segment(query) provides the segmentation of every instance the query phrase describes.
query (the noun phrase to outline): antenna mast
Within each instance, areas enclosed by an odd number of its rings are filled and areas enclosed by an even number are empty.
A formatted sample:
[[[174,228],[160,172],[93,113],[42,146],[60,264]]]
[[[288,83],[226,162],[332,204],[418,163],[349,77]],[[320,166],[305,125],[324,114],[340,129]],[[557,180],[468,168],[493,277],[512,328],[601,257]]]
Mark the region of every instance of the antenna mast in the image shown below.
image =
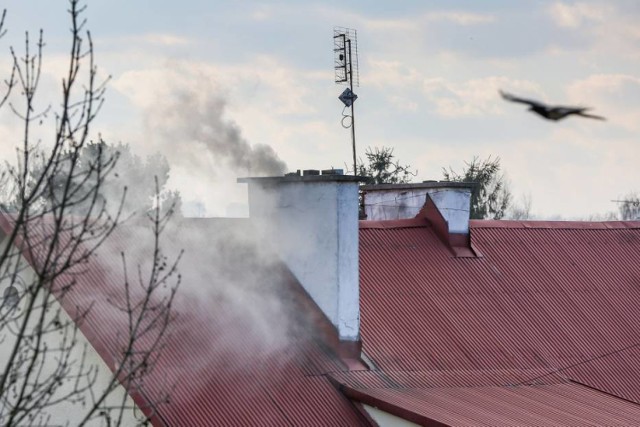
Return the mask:
[[[353,172],[355,176],[357,173],[355,130],[354,103],[358,96],[353,91],[354,84],[359,87],[358,53],[357,52],[357,34],[355,29],[339,27],[334,27],[334,58],[335,80],[335,84],[347,84],[348,86],[341,94],[338,98],[342,101],[345,106],[343,112],[342,126],[346,128],[351,128],[351,133],[353,156]],[[345,118],[350,118],[349,124],[345,125]],[[345,113],[346,108],[350,108],[350,115]]]

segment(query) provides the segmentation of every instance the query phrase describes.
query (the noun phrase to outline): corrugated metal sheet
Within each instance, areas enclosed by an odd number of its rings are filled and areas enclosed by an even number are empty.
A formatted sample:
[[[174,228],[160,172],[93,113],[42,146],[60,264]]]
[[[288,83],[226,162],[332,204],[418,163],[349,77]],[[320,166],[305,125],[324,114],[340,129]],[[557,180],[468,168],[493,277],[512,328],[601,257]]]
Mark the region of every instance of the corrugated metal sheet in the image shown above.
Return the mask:
[[[578,223],[472,222],[472,243],[482,256],[477,258],[455,258],[424,221],[410,220],[360,227],[362,348],[376,367],[374,372],[346,373],[346,367],[322,341],[313,320],[306,315],[292,289],[299,287],[293,280],[270,280],[271,275],[283,279],[281,266],[231,232],[240,229],[248,233],[246,221],[187,221],[169,240],[176,248],[196,249],[196,254],[187,254],[180,268],[184,277],[176,308],[180,315],[172,322],[167,349],[145,382],[143,392],[151,401],[172,389],[170,404],[161,406],[159,416],[169,426],[226,425],[366,425],[353,404],[330,384],[328,373],[354,397],[376,399],[456,425],[552,425],[623,424],[640,419],[634,405],[569,382],[571,380],[635,402],[640,402],[640,329],[636,320],[640,293],[640,223]],[[62,302],[69,312],[94,302],[94,307],[81,328],[110,366],[118,346],[118,332],[125,328],[124,320],[104,297],[119,301],[122,283],[120,252],[141,244],[124,228],[101,251],[101,255]],[[129,260],[130,268],[149,255],[148,248],[138,248],[142,258]]]
[[[254,247],[247,236],[252,232],[247,221],[199,220],[184,220],[176,231],[167,230],[164,247],[172,256],[185,247],[186,252],[179,266],[183,281],[173,306],[177,315],[170,324],[165,348],[153,369],[145,376],[141,391],[147,401],[157,402],[169,393],[169,403],[158,406],[159,423],[169,426],[221,426],[240,425],[281,426],[290,425],[342,426],[367,425],[366,421],[352,402],[335,388],[324,374],[347,369],[343,363],[323,341],[306,306],[299,304],[305,295],[288,271],[270,255],[268,249]],[[62,298],[62,304],[69,313],[92,306],[80,329],[112,369],[127,325],[126,315],[113,305],[124,301],[121,250],[127,254],[129,278],[134,296],[140,296],[137,265],[142,264],[142,277],[146,277],[152,247],[144,247],[139,229],[131,223],[115,232],[90,264],[82,266],[84,274],[77,276],[78,283]],[[153,336],[152,332],[145,338],[140,338],[138,345],[145,346]],[[153,236],[146,230],[147,239]]]
[[[496,371],[538,371],[518,376],[520,384],[538,384],[549,380],[545,376],[550,372],[635,402],[640,402],[640,324],[638,317],[640,302],[640,223],[599,223],[471,221],[471,243],[482,256],[475,258],[455,258],[426,222],[414,219],[380,225],[361,222],[360,243],[361,306],[363,350],[378,368],[389,376],[392,372],[459,371],[487,372],[487,379]],[[491,380],[496,387],[514,383],[507,378],[499,374]],[[471,387],[475,380],[461,375],[458,387],[467,378]]]
[[[356,371],[331,373],[331,376],[336,382],[349,387],[358,389],[369,388],[444,388],[467,387],[488,387],[498,383],[513,386],[535,376],[541,377],[537,384],[555,384],[568,382],[567,378],[545,370],[485,370],[481,371]]]
[[[381,406],[390,413],[402,414],[406,418],[423,425],[437,424],[455,426],[519,426],[553,427],[568,426],[637,426],[640,419],[640,406],[576,384],[557,384],[551,385],[508,387],[486,387],[435,389],[358,389],[346,388],[345,393],[355,399],[372,406]]]

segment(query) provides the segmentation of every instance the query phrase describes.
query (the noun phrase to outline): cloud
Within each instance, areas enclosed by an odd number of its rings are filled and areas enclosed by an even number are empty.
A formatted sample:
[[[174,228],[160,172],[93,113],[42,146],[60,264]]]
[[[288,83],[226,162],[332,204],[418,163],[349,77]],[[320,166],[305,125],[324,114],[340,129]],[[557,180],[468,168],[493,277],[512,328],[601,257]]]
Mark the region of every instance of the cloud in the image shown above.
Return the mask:
[[[139,37],[140,40],[147,43],[166,47],[185,46],[191,43],[191,40],[188,38],[171,34],[154,33],[150,33]]]
[[[406,97],[393,95],[389,97],[391,104],[395,109],[399,111],[416,112],[418,109],[419,105],[416,101]]]
[[[372,58],[368,60],[367,65],[368,68],[366,77],[363,76],[363,81],[366,85],[381,88],[395,87],[400,86],[404,87],[419,84],[422,78],[422,74],[415,68],[406,65],[400,61],[384,60]]]
[[[254,8],[249,15],[251,20],[259,22],[270,20],[273,16],[273,7],[270,5],[262,4]]]
[[[503,113],[504,106],[498,95],[498,89],[537,91],[538,87],[534,83],[523,80],[516,80],[501,76],[491,76],[483,78],[468,80],[460,83],[454,82],[441,77],[437,78],[426,79],[423,84],[423,92],[426,98],[433,104],[438,115],[449,118],[471,116],[499,115]]]
[[[638,119],[640,115],[640,83],[640,77],[622,74],[596,74],[574,82],[567,89],[567,93],[570,100],[578,104],[593,106],[600,113],[608,117],[609,122],[631,131],[640,131],[640,123]]]
[[[560,2],[556,2],[549,7],[548,11],[554,23],[562,28],[576,29],[580,27],[584,24],[591,24],[594,22],[602,22],[605,16],[610,13],[610,8],[603,5],[599,5],[579,2],[571,4]]]
[[[139,53],[148,58],[150,51],[160,51],[174,49],[188,49],[196,44],[196,40],[188,37],[172,33],[152,32],[147,33],[110,36],[98,36],[94,41],[100,58],[104,57],[105,53],[120,54],[129,54],[132,52]]]
[[[358,27],[361,37],[376,47],[378,51],[382,50],[386,51],[385,58],[396,58],[408,54],[424,55],[434,51],[448,50],[449,44],[454,43],[458,40],[453,34],[462,32],[479,31],[476,27],[489,28],[491,23],[497,22],[497,17],[491,14],[457,10],[435,10],[391,17],[372,15],[354,14],[348,18]]]
[[[568,31],[570,35],[589,40],[590,44],[587,50],[609,56],[614,52],[630,56],[639,56],[637,46],[640,41],[640,29],[637,24],[640,15],[638,7],[628,2],[611,2],[593,1],[591,2],[556,2],[550,5],[547,10],[552,22],[560,29]]]
[[[538,85],[530,81],[502,76],[490,76],[458,82],[444,77],[428,77],[419,69],[399,61],[371,59],[367,62],[368,68],[367,78],[362,83],[385,91],[387,101],[396,108],[403,111],[417,111],[420,105],[425,104],[425,100],[439,116],[450,118],[490,115],[498,115],[504,113],[504,107],[498,95],[499,89],[520,91],[542,95]]]
[[[487,14],[483,14],[460,11],[437,11],[424,15],[423,21],[428,22],[449,22],[463,26],[483,24],[487,24],[495,22],[497,18],[493,15]]]
[[[261,103],[263,107],[268,109],[271,115],[296,115],[307,114],[314,111],[313,105],[307,102],[309,93],[307,78],[312,80],[328,77],[328,72],[320,76],[314,73],[305,75],[273,57],[260,55],[245,63],[224,65],[194,61],[171,61],[160,67],[136,69],[125,72],[115,80],[113,86],[127,96],[139,107],[145,107],[154,102],[159,95],[167,95],[166,91],[178,86],[197,91],[200,84],[206,84],[208,90],[216,91],[234,99],[233,103],[242,103],[249,101],[254,104]]]
[[[426,24],[439,23],[451,23],[460,26],[466,26],[488,24],[495,22],[497,20],[496,16],[489,14],[483,14],[464,11],[451,11],[442,10],[438,11],[429,12],[408,18],[385,19],[373,18],[366,19],[363,23],[368,29],[380,31],[383,30],[400,30],[404,32],[408,31],[417,30],[425,28]]]

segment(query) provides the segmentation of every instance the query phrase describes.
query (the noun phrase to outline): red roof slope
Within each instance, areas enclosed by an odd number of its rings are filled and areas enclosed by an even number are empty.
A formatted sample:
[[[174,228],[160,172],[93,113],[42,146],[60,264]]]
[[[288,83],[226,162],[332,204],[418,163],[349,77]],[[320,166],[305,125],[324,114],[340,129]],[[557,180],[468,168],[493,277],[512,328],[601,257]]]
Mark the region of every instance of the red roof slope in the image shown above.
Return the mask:
[[[367,421],[353,403],[335,388],[325,374],[347,369],[327,343],[318,328],[322,319],[300,286],[284,266],[276,260],[267,248],[255,246],[249,220],[217,220],[196,219],[181,221],[176,228],[165,233],[163,247],[172,259],[184,247],[185,253],[179,266],[182,282],[174,304],[176,316],[169,326],[166,346],[157,363],[143,379],[142,401],[158,401],[169,391],[171,402],[159,406],[153,425],[181,426],[252,425],[278,426],[289,425],[345,426],[366,425]],[[64,297],[61,304],[70,314],[93,305],[80,328],[110,368],[114,366],[122,333],[127,330],[126,315],[112,304],[123,299],[122,250],[127,253],[129,275],[137,277],[136,265],[141,262],[143,275],[152,254],[152,246],[145,246],[153,235],[132,224],[120,227],[99,251],[95,261],[87,265],[85,274],[77,276],[78,283]]]
[[[379,370],[386,372],[477,371],[486,372],[507,371],[518,372],[517,381],[499,375],[484,385],[509,386],[545,383],[551,373],[635,402],[640,402],[640,330],[637,319],[640,293],[640,223],[594,223],[471,221],[471,245],[481,256],[473,258],[456,258],[437,236],[426,220],[413,219],[387,222],[361,222],[360,237],[361,310],[363,350]],[[465,377],[461,376],[457,386],[465,387]]]
[[[605,425],[628,426],[636,425],[640,419],[640,407],[620,399],[580,385],[570,383],[546,385],[510,387],[476,387],[437,389],[359,389],[345,388],[345,394],[364,403],[392,412],[401,413],[407,419],[420,425],[487,426],[528,426],[535,427],[543,425],[556,426],[600,426]]]
[[[345,366],[324,341],[317,328],[318,313],[297,281],[266,247],[257,247],[249,220],[217,220],[193,219],[183,221],[166,240],[177,247],[187,249],[179,267],[184,279],[175,305],[179,316],[171,326],[171,338],[153,378],[147,380],[150,398],[156,392],[155,387],[173,383],[175,387],[170,404],[161,407],[161,416],[168,426],[225,425],[293,425],[344,426],[361,425],[365,422],[356,407],[331,384],[325,373],[346,370]]]

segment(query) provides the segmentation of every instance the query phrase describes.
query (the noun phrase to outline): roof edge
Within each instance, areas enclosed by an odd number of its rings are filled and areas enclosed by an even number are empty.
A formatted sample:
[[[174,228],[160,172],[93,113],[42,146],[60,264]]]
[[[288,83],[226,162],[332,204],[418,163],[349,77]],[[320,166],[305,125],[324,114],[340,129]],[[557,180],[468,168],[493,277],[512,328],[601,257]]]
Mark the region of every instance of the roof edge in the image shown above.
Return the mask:
[[[256,177],[240,177],[235,181],[238,183],[253,183],[258,182],[262,184],[271,184],[271,185],[287,183],[312,182],[351,182],[356,183],[366,181],[365,177],[350,175],[338,175],[329,174],[325,175],[296,175],[278,176]]]
[[[413,411],[384,399],[372,395],[363,390],[356,389],[341,383],[329,375],[330,379],[346,397],[355,401],[375,407],[383,411],[419,425],[437,427],[447,427],[448,425]]]
[[[408,228],[431,227],[431,225],[425,218],[421,217],[417,217],[413,218],[394,220],[359,220],[359,229],[387,229]]]
[[[478,185],[476,183],[445,181],[424,181],[421,183],[413,183],[391,184],[367,184],[360,187],[364,191],[389,191],[398,190],[421,189],[448,188],[467,188],[472,189]]]
[[[474,229],[489,228],[516,228],[539,229],[591,229],[595,230],[616,229],[640,229],[640,221],[536,221],[528,220],[524,221],[520,220],[470,220],[470,228]]]

